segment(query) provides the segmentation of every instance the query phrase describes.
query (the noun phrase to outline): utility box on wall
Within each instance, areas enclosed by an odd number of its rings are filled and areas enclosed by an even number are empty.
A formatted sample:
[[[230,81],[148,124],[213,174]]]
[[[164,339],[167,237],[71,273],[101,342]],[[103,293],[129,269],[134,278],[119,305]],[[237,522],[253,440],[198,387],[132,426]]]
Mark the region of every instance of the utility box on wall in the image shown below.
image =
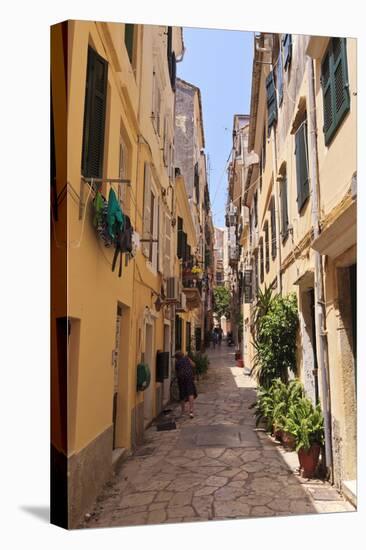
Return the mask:
[[[164,382],[164,378],[165,379],[169,377],[169,355],[170,355],[168,351],[163,352],[158,350],[157,354],[156,363],[156,381],[160,382]]]

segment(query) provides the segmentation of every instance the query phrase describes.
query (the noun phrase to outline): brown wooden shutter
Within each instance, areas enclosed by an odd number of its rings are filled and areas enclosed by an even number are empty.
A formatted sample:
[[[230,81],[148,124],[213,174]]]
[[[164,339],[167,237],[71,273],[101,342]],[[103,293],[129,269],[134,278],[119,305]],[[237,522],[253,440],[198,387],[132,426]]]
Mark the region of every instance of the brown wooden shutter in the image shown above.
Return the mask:
[[[102,178],[103,172],[104,139],[105,135],[105,122],[107,95],[108,65],[107,61],[100,56],[93,48],[88,47],[88,55],[86,85],[84,115],[83,141],[82,156],[82,172],[85,177],[89,177]]]

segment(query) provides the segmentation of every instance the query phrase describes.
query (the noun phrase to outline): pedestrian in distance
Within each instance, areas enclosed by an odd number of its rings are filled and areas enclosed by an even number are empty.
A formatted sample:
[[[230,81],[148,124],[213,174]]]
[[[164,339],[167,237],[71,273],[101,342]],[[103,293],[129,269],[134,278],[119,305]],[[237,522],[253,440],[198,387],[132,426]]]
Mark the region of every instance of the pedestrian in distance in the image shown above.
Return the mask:
[[[218,336],[216,331],[214,329],[212,332],[212,338],[213,346],[214,350],[218,341]]]
[[[220,348],[221,346],[223,334],[223,331],[221,327],[219,327],[218,338],[218,342]]]
[[[177,378],[179,391],[179,395],[181,406],[182,417],[186,411],[186,404],[188,401],[189,410],[189,414],[192,419],[194,416],[194,399],[198,396],[194,382],[194,375],[195,363],[186,355],[182,351],[177,351],[174,356],[176,363],[175,365]]]

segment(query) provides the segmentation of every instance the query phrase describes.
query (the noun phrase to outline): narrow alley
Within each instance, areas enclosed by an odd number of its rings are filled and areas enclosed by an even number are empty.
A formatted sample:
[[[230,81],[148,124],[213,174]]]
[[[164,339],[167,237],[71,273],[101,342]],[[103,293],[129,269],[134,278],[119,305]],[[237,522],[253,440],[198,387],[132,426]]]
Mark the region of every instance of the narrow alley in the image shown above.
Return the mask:
[[[328,483],[315,479],[307,480],[299,476],[297,453],[287,452],[261,429],[256,430],[252,411],[248,408],[255,399],[255,384],[243,369],[235,366],[234,351],[223,342],[222,346],[208,351],[210,365],[206,376],[197,383],[198,396],[195,402],[195,415],[192,420],[188,414],[179,418],[180,406],[176,403],[168,405],[176,419],[176,430],[158,431],[155,422],[146,430],[144,444],[123,462],[112,481],[108,482],[86,520],[79,527],[104,527],[203,521],[225,519],[351,511],[355,509],[337,493]]]

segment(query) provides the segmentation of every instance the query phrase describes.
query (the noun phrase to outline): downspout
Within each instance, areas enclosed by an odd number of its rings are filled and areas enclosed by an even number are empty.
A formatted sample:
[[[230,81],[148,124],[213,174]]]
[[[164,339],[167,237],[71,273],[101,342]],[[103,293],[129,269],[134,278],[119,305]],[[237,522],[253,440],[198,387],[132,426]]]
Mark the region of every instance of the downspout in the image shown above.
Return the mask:
[[[315,310],[315,320],[317,348],[317,361],[321,372],[322,400],[324,421],[325,443],[325,462],[328,476],[333,483],[333,465],[331,435],[330,402],[329,379],[328,348],[324,291],[324,275],[321,254],[317,251],[313,249],[315,268],[314,278]],[[310,180],[312,203],[312,223],[315,240],[320,234],[319,225],[319,213],[320,191],[318,173],[317,128],[315,97],[315,87],[313,61],[309,56],[307,59],[307,74],[309,98],[309,111],[308,115],[309,127],[308,137],[309,141],[309,158]]]

